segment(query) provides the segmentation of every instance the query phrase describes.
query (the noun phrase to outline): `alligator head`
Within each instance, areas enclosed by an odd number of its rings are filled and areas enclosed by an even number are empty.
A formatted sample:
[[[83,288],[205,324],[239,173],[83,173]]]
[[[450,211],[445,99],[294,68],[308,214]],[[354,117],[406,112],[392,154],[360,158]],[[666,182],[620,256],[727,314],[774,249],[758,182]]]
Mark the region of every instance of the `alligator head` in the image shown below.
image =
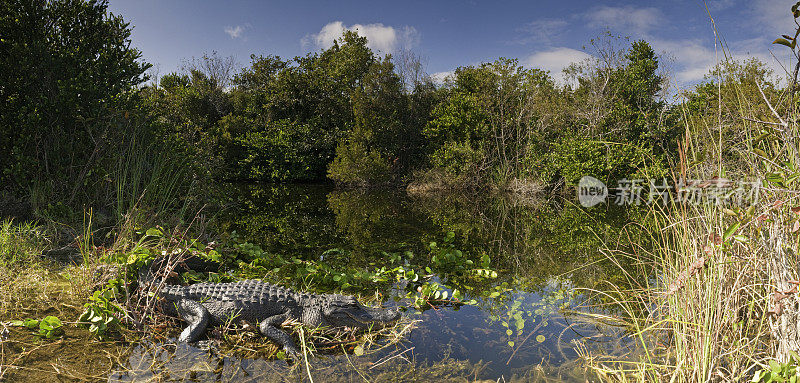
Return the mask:
[[[348,327],[362,329],[366,329],[372,326],[382,327],[393,323],[400,319],[401,315],[398,309],[394,309],[372,308],[361,305],[354,297],[335,294],[324,294],[316,297],[321,300],[320,309],[317,313],[323,317],[315,320],[333,327]]]

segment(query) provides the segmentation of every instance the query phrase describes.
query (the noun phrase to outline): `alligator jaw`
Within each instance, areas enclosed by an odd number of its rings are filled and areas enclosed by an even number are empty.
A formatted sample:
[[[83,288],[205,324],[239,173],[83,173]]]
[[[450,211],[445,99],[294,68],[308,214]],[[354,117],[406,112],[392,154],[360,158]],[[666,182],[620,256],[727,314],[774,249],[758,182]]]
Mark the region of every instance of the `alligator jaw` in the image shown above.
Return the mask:
[[[377,324],[375,323],[387,325],[391,324],[400,319],[401,315],[399,309],[392,310],[388,309],[374,308],[365,307],[362,309],[367,315],[358,316],[348,311],[344,311],[348,316],[355,321],[364,325]]]

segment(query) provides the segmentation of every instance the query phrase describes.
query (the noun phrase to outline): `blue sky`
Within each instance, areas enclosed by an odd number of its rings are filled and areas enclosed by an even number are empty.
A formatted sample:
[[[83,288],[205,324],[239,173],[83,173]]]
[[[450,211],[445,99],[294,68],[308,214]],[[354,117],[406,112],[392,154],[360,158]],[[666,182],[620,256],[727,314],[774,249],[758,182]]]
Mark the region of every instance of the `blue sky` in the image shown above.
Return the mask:
[[[490,61],[500,57],[518,58],[524,66],[546,69],[557,75],[568,63],[584,59],[595,53],[588,45],[589,40],[607,29],[616,34],[649,41],[664,58],[664,66],[675,83],[685,86],[698,82],[718,58],[712,24],[703,2],[694,0],[654,1],[594,1],[572,0],[550,1],[474,1],[332,2],[264,1],[110,0],[109,10],[122,16],[133,25],[133,44],[160,75],[181,69],[181,61],[215,51],[221,56],[233,56],[241,66],[248,65],[250,54],[273,54],[288,58],[325,48],[344,29],[356,29],[368,38],[372,48],[388,54],[404,47],[424,58],[427,72],[440,77],[460,66]],[[721,36],[735,57],[757,56],[778,72],[782,70],[776,57],[786,62],[788,52],[770,44],[779,34],[792,32],[794,24],[788,11],[794,1],[762,0],[709,0],[707,4]]]

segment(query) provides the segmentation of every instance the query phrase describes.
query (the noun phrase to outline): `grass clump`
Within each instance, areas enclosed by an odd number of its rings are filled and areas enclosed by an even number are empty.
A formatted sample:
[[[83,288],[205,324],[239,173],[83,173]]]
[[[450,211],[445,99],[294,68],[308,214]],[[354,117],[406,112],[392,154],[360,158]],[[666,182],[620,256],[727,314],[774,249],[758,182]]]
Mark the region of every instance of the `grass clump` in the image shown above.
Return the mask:
[[[758,188],[757,200],[724,204],[712,199],[695,204],[675,200],[665,209],[654,207],[650,213],[659,218],[651,230],[655,245],[652,249],[634,248],[633,252],[615,252],[613,256],[633,258],[644,266],[635,274],[627,274],[630,287],[615,285],[602,295],[612,297],[610,305],[623,314],[614,322],[623,326],[634,344],[625,355],[613,357],[602,356],[579,348],[590,368],[607,381],[658,381],[681,382],[714,381],[783,381],[796,364],[795,352],[800,348],[800,334],[798,330],[798,260],[800,200],[797,191],[800,160],[796,140],[800,131],[796,101],[797,70],[789,74],[786,89],[768,84],[767,71],[752,62],[739,64],[727,59],[712,71],[713,79],[697,88],[683,105],[687,134],[680,144],[675,180],[704,180],[709,192],[721,183],[755,181]],[[799,57],[794,44],[789,44],[795,61]]]

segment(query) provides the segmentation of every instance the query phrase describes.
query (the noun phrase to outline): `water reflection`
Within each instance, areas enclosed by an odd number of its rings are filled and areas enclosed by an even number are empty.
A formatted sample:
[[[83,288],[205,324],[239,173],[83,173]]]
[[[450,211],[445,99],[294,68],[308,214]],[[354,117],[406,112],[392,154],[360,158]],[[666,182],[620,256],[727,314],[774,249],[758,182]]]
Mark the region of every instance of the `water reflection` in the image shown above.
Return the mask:
[[[622,282],[620,266],[606,260],[598,250],[604,244],[614,246],[634,242],[646,246],[646,237],[626,226],[638,213],[597,207],[586,209],[561,199],[530,201],[499,195],[473,195],[441,194],[408,196],[403,190],[336,190],[326,185],[236,185],[225,193],[236,202],[219,221],[217,231],[235,231],[248,241],[261,245],[266,251],[308,259],[318,259],[326,250],[336,248],[344,251],[326,253],[331,265],[377,267],[386,262],[384,252],[405,250],[424,255],[429,242],[440,240],[445,233],[454,232],[457,247],[474,257],[488,253],[494,268],[501,271],[498,277],[483,284],[460,281],[448,281],[479,301],[477,306],[465,306],[459,309],[445,308],[409,313],[422,319],[421,325],[409,337],[405,355],[381,366],[423,374],[432,373],[445,364],[458,376],[495,380],[499,377],[546,377],[583,381],[573,342],[578,339],[592,347],[620,348],[619,333],[584,322],[576,322],[562,311],[562,307],[585,303],[586,296],[574,288],[595,288],[599,282]],[[131,356],[125,373],[116,375],[112,380],[130,380],[138,366],[179,364],[179,371],[194,371],[188,378],[199,381],[253,379],[282,376],[304,376],[281,362],[250,360],[233,360],[182,346],[170,353],[161,348],[143,346]],[[360,374],[386,355],[357,357],[338,355],[313,362],[321,376],[360,379]],[[254,371],[269,371],[267,375],[257,378]],[[364,365],[364,371],[353,367]],[[391,295],[391,290],[380,293]]]

